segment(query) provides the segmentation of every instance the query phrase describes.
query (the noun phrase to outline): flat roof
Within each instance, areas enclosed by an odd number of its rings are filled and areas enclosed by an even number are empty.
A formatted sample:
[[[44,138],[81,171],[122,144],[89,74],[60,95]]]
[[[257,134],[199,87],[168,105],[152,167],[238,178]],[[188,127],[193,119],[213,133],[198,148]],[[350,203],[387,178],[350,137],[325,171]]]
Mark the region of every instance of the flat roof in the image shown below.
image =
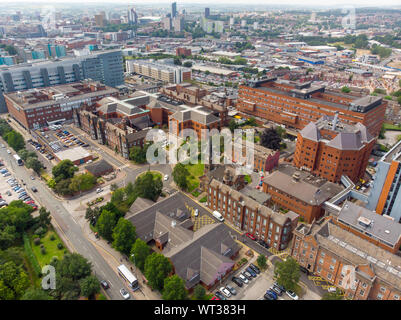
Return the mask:
[[[227,69],[212,67],[213,66],[199,65],[194,65],[192,68],[192,70],[196,70],[203,71],[203,72],[208,71],[215,74],[226,75],[230,75],[234,73],[236,73],[236,71],[231,70]]]
[[[62,160],[66,160],[68,159],[72,161],[72,162],[80,160],[85,158],[91,156],[91,155],[87,150],[80,146],[79,147],[71,148],[61,151],[55,154],[62,162]]]

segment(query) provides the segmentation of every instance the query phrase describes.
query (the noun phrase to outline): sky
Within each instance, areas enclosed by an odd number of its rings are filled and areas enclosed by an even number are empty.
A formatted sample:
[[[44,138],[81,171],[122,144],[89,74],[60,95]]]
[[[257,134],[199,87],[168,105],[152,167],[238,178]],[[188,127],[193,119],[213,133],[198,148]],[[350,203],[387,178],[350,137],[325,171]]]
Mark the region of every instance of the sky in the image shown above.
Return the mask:
[[[228,3],[238,5],[242,4],[277,5],[304,6],[331,6],[335,7],[348,5],[357,7],[370,6],[382,7],[385,6],[401,6],[400,0],[379,0],[381,1],[373,0],[319,0],[279,0],[281,1],[273,0],[218,0],[218,4]],[[174,2],[170,0],[91,0],[30,0],[29,3],[34,4],[40,4],[45,3],[49,4],[54,3],[86,3],[90,4],[101,3],[132,4],[132,5],[139,4],[152,4],[161,3],[166,4]],[[216,1],[208,0],[179,0],[181,1],[176,1],[178,5],[183,4],[189,4],[193,3],[200,4],[216,4]],[[24,2],[27,3],[27,0],[13,0],[13,3],[20,3]],[[4,0],[0,0],[1,4]]]

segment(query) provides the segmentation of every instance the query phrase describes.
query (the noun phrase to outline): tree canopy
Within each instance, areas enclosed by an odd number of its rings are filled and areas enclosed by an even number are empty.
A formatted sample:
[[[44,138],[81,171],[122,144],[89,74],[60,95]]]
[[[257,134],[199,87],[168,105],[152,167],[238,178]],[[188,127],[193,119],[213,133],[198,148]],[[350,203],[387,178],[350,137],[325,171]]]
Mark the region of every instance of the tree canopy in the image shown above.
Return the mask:
[[[172,270],[172,266],[170,262],[166,257],[161,254],[154,252],[146,258],[144,269],[145,277],[147,278],[148,282],[152,289],[162,290],[164,285],[164,280],[169,274]]]
[[[120,218],[117,223],[117,224],[113,230],[113,235],[112,233],[113,241],[113,247],[117,250],[127,255],[129,254],[134,243],[135,243],[136,237],[135,227],[133,226],[131,222],[123,218]]]
[[[133,261],[138,268],[142,271],[144,271],[145,262],[147,257],[150,255],[150,249],[148,245],[144,241],[139,238],[137,238],[131,249],[131,255],[134,255],[134,258],[132,258]]]
[[[63,160],[55,166],[53,167],[52,172],[54,178],[56,182],[60,182],[58,181],[63,180],[73,177],[75,172],[79,169],[74,165],[72,161],[68,159],[65,160]]]
[[[273,128],[267,128],[269,129],[265,129],[261,135],[260,140],[261,145],[262,145],[267,148],[271,149],[276,150],[280,149],[281,142],[281,138],[278,132]]]
[[[185,288],[185,284],[184,280],[177,275],[174,275],[169,277],[164,280],[164,288],[162,294],[163,299],[166,300],[183,300],[187,299],[188,295],[186,290]]]
[[[300,276],[300,270],[299,265],[296,260],[290,257],[286,257],[288,258],[284,261],[276,263],[274,273],[277,280],[278,284],[284,287],[288,290],[296,291],[297,286]]]
[[[177,186],[183,190],[187,190],[188,186],[188,181],[187,179],[190,175],[189,171],[187,169],[182,163],[179,163],[175,165],[175,166],[172,173],[174,182],[178,185]]]

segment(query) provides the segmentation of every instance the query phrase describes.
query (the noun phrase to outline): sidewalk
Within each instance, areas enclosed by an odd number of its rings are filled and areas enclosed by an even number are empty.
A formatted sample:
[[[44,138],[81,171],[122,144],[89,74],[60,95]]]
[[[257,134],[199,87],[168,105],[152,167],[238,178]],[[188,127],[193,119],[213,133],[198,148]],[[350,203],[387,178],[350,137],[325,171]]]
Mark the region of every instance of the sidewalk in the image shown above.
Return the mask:
[[[124,264],[133,271],[133,273],[137,276],[140,288],[141,289],[135,292],[130,291],[130,294],[137,300],[161,300],[161,295],[156,291],[152,291],[144,282],[144,278],[141,272],[131,261],[126,259],[121,253],[117,251],[108,244],[105,240],[96,238],[93,231],[89,228],[89,223],[85,222],[82,229],[86,238],[93,244],[98,251],[103,257],[113,270],[117,270],[118,265]]]

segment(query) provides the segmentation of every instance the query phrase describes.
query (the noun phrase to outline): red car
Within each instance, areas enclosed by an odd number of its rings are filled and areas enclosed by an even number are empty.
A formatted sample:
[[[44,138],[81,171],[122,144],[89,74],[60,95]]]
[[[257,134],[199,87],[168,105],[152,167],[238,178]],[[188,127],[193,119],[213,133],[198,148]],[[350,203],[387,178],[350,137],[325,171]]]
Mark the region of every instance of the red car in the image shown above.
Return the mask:
[[[24,203],[28,204],[34,204],[36,203],[32,200],[30,200]]]
[[[255,242],[256,238],[254,235],[253,235],[249,233],[245,233],[245,237],[246,236],[252,240],[254,240]]]
[[[214,296],[210,299],[213,300],[220,300],[218,297]]]

